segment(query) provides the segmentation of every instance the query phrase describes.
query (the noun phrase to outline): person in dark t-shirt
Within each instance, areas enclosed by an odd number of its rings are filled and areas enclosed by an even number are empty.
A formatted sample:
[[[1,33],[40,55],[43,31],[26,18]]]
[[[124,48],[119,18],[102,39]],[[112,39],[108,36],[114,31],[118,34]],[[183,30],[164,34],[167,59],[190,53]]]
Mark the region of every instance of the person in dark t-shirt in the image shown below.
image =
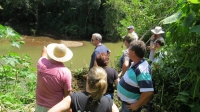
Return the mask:
[[[107,53],[101,53],[97,55],[96,60],[97,65],[103,68],[104,68],[105,72],[106,70],[107,76],[107,81],[108,85],[107,90],[105,96],[109,97],[109,98],[113,99],[114,92],[114,88],[113,84],[115,84],[116,87],[119,81],[118,74],[116,70],[112,68],[108,67],[109,59],[109,57]]]
[[[74,92],[66,97],[60,102],[50,109],[48,112],[58,112],[69,111],[71,107],[72,111],[73,112],[119,112],[119,110],[115,104],[114,104],[113,100],[104,96],[105,92],[106,94],[107,86],[107,78],[106,71],[101,67],[92,67],[89,72],[86,78],[86,91],[82,92]]]

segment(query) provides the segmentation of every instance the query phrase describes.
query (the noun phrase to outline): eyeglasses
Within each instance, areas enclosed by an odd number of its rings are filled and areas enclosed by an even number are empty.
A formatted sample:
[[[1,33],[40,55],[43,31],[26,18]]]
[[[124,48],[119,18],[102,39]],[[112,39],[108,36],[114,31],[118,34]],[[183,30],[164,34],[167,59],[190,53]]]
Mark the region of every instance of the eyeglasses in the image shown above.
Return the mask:
[[[91,39],[91,41],[94,41],[99,39]]]
[[[129,30],[131,29],[126,29]]]

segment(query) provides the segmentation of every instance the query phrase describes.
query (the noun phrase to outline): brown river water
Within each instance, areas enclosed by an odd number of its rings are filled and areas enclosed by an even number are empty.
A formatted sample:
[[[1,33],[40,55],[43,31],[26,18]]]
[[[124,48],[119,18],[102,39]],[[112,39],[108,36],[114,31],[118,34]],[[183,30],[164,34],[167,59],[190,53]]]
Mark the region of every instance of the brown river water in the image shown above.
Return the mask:
[[[90,41],[71,41],[59,40],[55,40],[51,38],[47,37],[43,37],[39,36],[40,37],[25,36],[27,37],[24,37],[25,44],[20,47],[22,48],[19,49],[15,47],[11,47],[11,45],[9,42],[5,41],[1,41],[0,44],[0,55],[4,55],[8,53],[9,52],[15,52],[21,55],[24,54],[26,54],[31,57],[31,60],[29,60],[33,63],[33,67],[36,68],[37,60],[40,58],[43,47],[43,46],[47,46],[50,43],[63,43],[71,49],[73,53],[73,58],[69,61],[64,63],[65,65],[71,69],[75,69],[84,67],[88,67],[90,63],[90,58],[93,51],[95,47],[92,45]],[[109,66],[116,64],[113,62],[116,60],[116,56],[121,54],[121,50],[125,47],[123,44],[123,42],[119,42],[115,43],[108,42],[104,43],[103,41],[103,44],[107,46],[111,51],[110,60]]]

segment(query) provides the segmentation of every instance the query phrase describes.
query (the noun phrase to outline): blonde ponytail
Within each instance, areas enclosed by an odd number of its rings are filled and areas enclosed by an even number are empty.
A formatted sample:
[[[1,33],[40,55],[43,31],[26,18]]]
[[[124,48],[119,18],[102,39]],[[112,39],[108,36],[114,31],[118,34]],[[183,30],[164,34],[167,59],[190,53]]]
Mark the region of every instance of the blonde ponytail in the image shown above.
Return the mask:
[[[94,102],[98,101],[105,93],[107,89],[107,74],[103,68],[99,67],[94,67],[92,68],[91,68],[88,74],[88,84],[90,92],[90,96],[92,97],[93,101]]]

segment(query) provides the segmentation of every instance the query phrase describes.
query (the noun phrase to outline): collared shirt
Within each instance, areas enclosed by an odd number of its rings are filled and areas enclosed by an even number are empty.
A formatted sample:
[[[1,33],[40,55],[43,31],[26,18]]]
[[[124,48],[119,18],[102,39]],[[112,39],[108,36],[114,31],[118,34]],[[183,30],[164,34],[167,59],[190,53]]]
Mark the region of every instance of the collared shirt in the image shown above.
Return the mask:
[[[137,102],[137,101],[140,97],[141,92],[145,92],[154,91],[153,85],[152,81],[151,70],[150,66],[146,60],[141,60],[138,63],[130,67],[126,72],[119,82],[117,88],[117,94],[120,99],[125,102],[129,103],[133,103]]]

